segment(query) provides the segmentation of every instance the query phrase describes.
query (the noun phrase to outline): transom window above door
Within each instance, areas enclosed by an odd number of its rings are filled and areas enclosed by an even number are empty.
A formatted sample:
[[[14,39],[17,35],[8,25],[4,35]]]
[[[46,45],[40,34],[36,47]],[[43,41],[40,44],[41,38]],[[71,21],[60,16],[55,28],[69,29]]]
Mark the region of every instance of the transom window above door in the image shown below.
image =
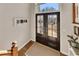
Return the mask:
[[[51,12],[55,11],[56,12],[57,11],[58,12],[60,8],[59,7],[59,3],[40,3],[39,5],[38,3],[38,8],[39,12]]]

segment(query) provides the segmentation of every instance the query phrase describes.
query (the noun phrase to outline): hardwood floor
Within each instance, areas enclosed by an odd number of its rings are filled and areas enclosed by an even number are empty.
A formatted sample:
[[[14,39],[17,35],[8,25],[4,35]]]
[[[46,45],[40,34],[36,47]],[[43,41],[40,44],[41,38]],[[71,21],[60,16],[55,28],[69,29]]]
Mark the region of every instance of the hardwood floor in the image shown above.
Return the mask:
[[[30,40],[32,41],[30,41],[20,50],[18,54],[20,55],[18,56],[24,56],[26,51],[33,45],[34,41]]]
[[[64,54],[63,54],[56,50],[44,45],[37,42],[35,42],[31,40],[31,41],[26,44],[19,52],[19,56],[68,56]]]
[[[41,44],[37,42],[35,42],[27,51],[25,54],[27,56],[60,56],[60,52],[56,50],[45,45]]]

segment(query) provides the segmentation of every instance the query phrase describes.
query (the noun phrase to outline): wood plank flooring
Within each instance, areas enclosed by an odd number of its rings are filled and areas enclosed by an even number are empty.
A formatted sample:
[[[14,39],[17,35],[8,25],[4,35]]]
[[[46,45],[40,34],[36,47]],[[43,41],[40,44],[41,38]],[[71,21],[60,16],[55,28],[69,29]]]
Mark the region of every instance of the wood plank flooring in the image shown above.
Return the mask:
[[[44,45],[37,42],[35,42],[31,40],[31,41],[26,44],[19,52],[19,56],[65,56],[67,55],[63,54],[56,50]]]

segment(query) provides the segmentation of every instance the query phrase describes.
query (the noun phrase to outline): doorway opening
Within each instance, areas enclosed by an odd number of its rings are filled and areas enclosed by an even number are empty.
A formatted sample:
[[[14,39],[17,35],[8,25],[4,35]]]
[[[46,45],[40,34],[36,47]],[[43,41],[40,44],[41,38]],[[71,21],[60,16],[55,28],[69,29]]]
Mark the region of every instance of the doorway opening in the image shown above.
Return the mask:
[[[59,51],[60,51],[60,12],[52,12],[50,13],[37,13],[36,16],[36,41],[40,43],[55,49]]]

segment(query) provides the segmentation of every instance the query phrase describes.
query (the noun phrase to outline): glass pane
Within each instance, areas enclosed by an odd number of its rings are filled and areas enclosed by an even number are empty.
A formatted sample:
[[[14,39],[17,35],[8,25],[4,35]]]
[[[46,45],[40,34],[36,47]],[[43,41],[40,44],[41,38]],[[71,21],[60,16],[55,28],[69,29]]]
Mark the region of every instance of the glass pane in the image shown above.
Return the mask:
[[[44,4],[40,4],[39,7],[40,12],[53,11],[59,11],[59,4],[57,3],[42,3]]]
[[[57,15],[48,15],[48,36],[57,37]]]
[[[53,37],[57,37],[57,15],[53,15],[55,16],[54,19],[53,30]]]
[[[43,34],[43,15],[39,15],[37,18],[37,33]]]

